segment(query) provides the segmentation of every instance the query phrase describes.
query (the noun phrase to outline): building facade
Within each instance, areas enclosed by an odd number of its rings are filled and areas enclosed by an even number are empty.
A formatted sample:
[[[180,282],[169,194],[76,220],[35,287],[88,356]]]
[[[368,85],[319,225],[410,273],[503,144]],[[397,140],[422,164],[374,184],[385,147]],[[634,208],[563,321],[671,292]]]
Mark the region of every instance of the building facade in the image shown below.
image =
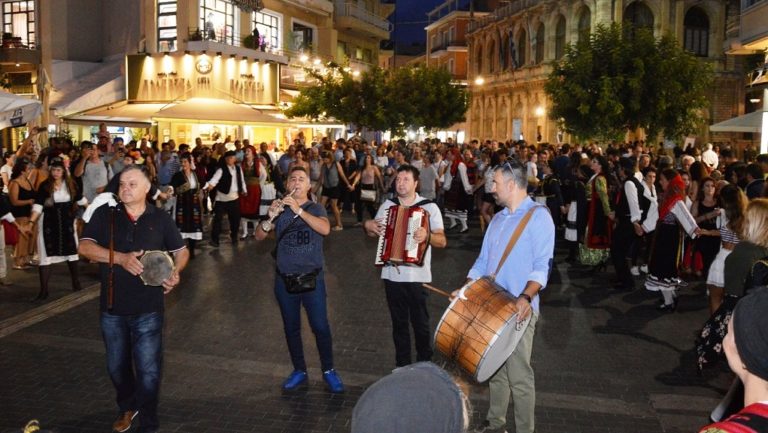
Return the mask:
[[[199,136],[207,143],[218,137],[284,143],[302,132],[309,138],[332,125],[315,125],[305,121],[286,119],[280,112],[308,81],[304,67],[335,61],[360,71],[378,62],[380,41],[389,38],[389,24],[385,18],[395,7],[372,0],[343,1],[319,0],[72,0],[42,1],[4,1],[2,4],[34,3],[36,22],[48,24],[37,26],[31,37],[41,41],[40,59],[30,68],[43,71],[48,80],[38,91],[45,108],[44,122],[71,133],[75,140],[90,139],[98,123],[105,122],[114,135],[144,134],[148,131],[160,141],[172,138],[179,142],[190,142]],[[22,22],[19,17],[10,17],[11,23]]]
[[[488,15],[470,22],[467,37],[469,55],[468,78],[471,99],[468,117],[471,137],[482,139],[524,139],[528,141],[552,142],[571,139],[559,131],[555,122],[547,117],[549,102],[544,90],[544,84],[551,69],[551,63],[562,58],[566,46],[588,36],[598,25],[625,22],[652,29],[656,37],[671,33],[687,49],[712,66],[715,73],[715,83],[710,94],[710,109],[705,115],[710,123],[729,118],[743,111],[744,90],[740,59],[727,53],[724,44],[730,35],[738,32],[739,2],[731,0],[513,0],[503,4]],[[703,128],[696,137],[701,141],[711,139],[707,128]]]

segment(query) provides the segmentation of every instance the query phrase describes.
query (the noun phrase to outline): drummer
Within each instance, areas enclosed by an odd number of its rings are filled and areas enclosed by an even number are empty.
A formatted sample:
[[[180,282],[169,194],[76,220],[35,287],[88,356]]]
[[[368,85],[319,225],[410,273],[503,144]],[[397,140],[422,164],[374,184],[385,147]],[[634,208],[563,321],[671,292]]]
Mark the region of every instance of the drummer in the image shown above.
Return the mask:
[[[381,277],[384,281],[387,302],[393,325],[393,334],[396,356],[396,366],[400,367],[413,363],[409,325],[413,326],[417,362],[430,361],[433,353],[431,340],[428,310],[426,305],[427,291],[421,284],[432,282],[431,265],[431,248],[427,247],[422,266],[383,266]],[[398,167],[395,182],[397,196],[396,201],[386,200],[379,208],[375,219],[366,221],[364,227],[367,234],[373,237],[381,236],[385,228],[383,221],[386,214],[386,210],[395,205],[423,207],[429,214],[429,225],[431,234],[422,228],[416,230],[413,237],[419,243],[427,241],[431,247],[444,248],[447,242],[443,227],[443,219],[439,208],[435,203],[420,196],[416,191],[419,179],[419,169],[406,164]]]
[[[517,298],[518,321],[522,321],[532,314],[530,322],[514,352],[489,381],[490,395],[490,407],[485,420],[476,428],[474,432],[506,432],[506,419],[511,389],[514,406],[515,432],[520,433],[532,433],[534,429],[534,416],[535,400],[534,375],[530,362],[536,325],[539,317],[540,300],[538,294],[547,284],[553,258],[555,229],[552,218],[545,207],[534,210],[527,225],[495,278],[497,283]],[[495,272],[511,236],[529,209],[538,206],[527,194],[528,184],[525,167],[514,159],[494,169],[492,193],[498,204],[505,208],[493,217],[485,234],[480,254],[467,277],[472,280],[491,275]]]
[[[124,168],[120,176],[119,198],[121,202],[116,206],[102,206],[96,210],[84,229],[78,252],[86,258],[100,263],[101,286],[100,323],[107,356],[107,368],[116,391],[119,413],[112,429],[119,432],[127,431],[138,414],[142,432],[155,432],[158,428],[157,406],[161,379],[162,343],[164,296],[180,283],[179,273],[187,264],[189,254],[174,221],[169,214],[147,203],[146,198],[150,188],[150,179],[141,166],[131,165]],[[174,255],[175,269],[161,286],[146,286],[139,276],[145,270],[139,259],[143,252],[150,250],[166,251]],[[107,304],[111,275],[113,296],[112,309]],[[114,272],[110,272],[110,246],[114,249]]]

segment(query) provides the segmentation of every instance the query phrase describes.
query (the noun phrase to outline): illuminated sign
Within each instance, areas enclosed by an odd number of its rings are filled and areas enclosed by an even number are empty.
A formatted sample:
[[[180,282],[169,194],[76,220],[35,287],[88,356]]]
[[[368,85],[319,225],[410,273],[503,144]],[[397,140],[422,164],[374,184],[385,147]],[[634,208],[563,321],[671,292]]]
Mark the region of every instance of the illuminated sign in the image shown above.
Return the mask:
[[[274,105],[278,103],[279,75],[279,65],[231,57],[209,56],[205,54],[196,55],[179,53],[171,55],[156,56],[134,55],[127,56],[127,99],[131,102],[170,102],[184,100],[195,97],[203,97],[241,101],[250,104]]]

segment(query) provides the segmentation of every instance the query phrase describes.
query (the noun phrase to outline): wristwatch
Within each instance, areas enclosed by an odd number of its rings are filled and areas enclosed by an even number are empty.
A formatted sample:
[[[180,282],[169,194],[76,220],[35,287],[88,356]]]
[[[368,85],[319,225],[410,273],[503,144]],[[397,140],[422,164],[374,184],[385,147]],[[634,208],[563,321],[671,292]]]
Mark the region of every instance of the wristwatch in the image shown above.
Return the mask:
[[[260,225],[262,230],[265,232],[268,232],[272,230],[273,226],[271,222],[264,220],[266,221],[262,221]]]
[[[523,293],[518,297],[525,299],[530,304],[532,303],[532,299],[531,298],[528,294],[524,293]]]

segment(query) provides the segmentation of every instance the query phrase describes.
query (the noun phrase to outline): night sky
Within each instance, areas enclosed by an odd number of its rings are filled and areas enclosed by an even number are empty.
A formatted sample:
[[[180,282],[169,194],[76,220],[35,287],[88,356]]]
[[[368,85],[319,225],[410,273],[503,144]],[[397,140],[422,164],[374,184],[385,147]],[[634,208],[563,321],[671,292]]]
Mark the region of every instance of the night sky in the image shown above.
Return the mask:
[[[390,21],[396,24],[392,37],[400,46],[405,46],[410,45],[415,42],[424,44],[426,36],[424,28],[427,24],[427,12],[433,9],[438,5],[442,4],[446,0],[395,0],[396,7],[393,16],[390,16]]]

